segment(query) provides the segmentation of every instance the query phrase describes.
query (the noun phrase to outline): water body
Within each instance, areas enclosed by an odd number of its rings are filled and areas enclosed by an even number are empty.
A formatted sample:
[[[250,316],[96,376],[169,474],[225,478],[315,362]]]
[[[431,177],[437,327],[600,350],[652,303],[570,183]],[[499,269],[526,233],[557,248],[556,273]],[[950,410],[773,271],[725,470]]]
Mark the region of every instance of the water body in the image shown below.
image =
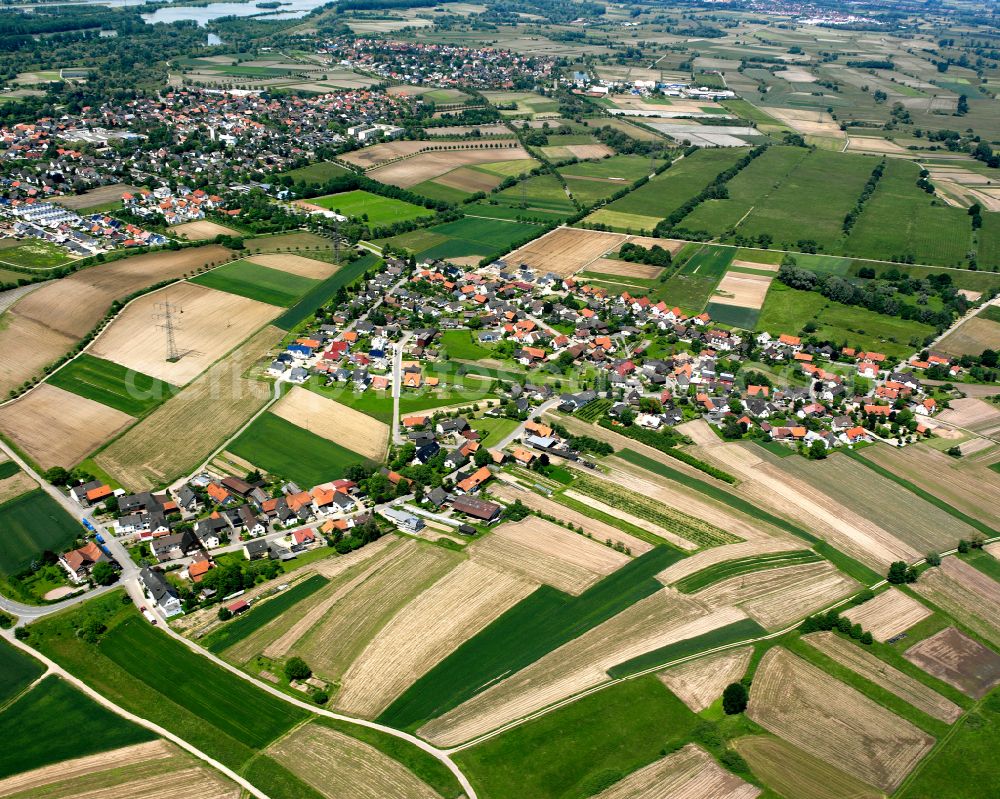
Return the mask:
[[[147,24],[166,23],[192,20],[202,27],[213,20],[228,16],[246,17],[255,16],[264,16],[270,20],[283,20],[301,18],[330,0],[289,0],[278,9],[262,9],[252,2],[218,2],[203,6],[172,6],[159,9],[155,13],[141,15]],[[134,5],[136,0],[109,0],[115,5]]]

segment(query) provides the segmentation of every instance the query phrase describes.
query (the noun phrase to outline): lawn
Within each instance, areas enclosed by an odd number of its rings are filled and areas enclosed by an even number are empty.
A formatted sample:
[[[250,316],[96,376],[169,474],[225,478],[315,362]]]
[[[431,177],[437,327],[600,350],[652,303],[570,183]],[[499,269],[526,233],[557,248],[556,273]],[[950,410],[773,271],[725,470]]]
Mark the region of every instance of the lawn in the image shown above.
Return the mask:
[[[349,169],[337,163],[328,161],[313,164],[293,170],[283,174],[291,176],[296,183],[301,182],[307,183],[322,184],[347,174],[353,174]]]
[[[0,705],[7,703],[21,692],[36,679],[44,673],[45,669],[41,663],[5,641],[0,641]]]
[[[92,700],[58,677],[50,676],[4,710],[0,717],[0,735],[6,743],[0,750],[0,778],[67,760],[153,740],[155,735],[123,719]]]
[[[10,265],[31,268],[45,268],[52,267],[67,263],[71,260],[67,251],[57,245],[50,242],[38,239],[33,239],[11,248],[6,248],[0,251],[0,264]]]
[[[682,553],[669,547],[657,547],[625,565],[579,595],[574,597],[544,585],[464,643],[412,685],[380,716],[379,721],[401,728],[413,728],[457,706],[500,678],[515,673],[561,645],[579,636],[645,597],[663,588],[653,576],[682,557]]]
[[[359,454],[297,426],[269,412],[264,412],[228,447],[228,451],[252,463],[269,474],[293,481],[306,488],[341,477],[348,466],[361,463],[366,460]]]
[[[178,389],[170,384],[110,361],[105,360],[83,353],[49,378],[47,382],[72,393],[91,399],[136,417],[144,415],[174,395]]]
[[[22,495],[0,505],[0,574],[10,576],[27,568],[46,551],[60,553],[68,549],[78,537],[83,535],[84,529],[52,498],[40,488]]]
[[[685,263],[678,272],[668,279],[656,293],[670,305],[677,305],[687,312],[696,314],[701,312],[713,294],[721,278],[732,261],[735,253],[734,248],[706,245]]]
[[[775,281],[770,286],[756,327],[758,331],[767,331],[774,335],[785,333],[795,335],[801,333],[807,323],[812,322],[818,327],[813,334],[819,339],[867,350],[879,351],[891,356],[906,357],[921,346],[924,340],[935,332],[933,327],[918,322],[876,313],[859,306],[849,306],[829,300],[818,293],[796,290]]]
[[[700,719],[663,686],[654,675],[632,681],[627,681],[598,692],[457,754],[454,759],[470,778],[481,799],[581,799],[599,792],[630,773],[686,743]]]
[[[484,418],[472,421],[470,426],[483,436],[483,442],[487,447],[491,447],[515,430],[520,425],[517,420],[501,417],[496,418]]]
[[[201,641],[202,645],[210,651],[217,654],[245,639],[292,607],[300,601],[311,595],[327,584],[328,580],[317,573],[301,582],[246,612],[213,631]]]
[[[290,330],[313,315],[315,311],[326,303],[342,288],[351,284],[362,276],[366,271],[380,262],[379,258],[373,254],[368,254],[343,265],[331,276],[325,280],[319,282],[272,323],[283,330]]]
[[[286,308],[293,305],[321,282],[243,260],[226,264],[191,279],[192,283],[238,295],[269,304]]]
[[[441,347],[447,354],[451,358],[474,361],[486,358],[490,358],[494,355],[491,350],[479,344],[473,337],[474,333],[467,330],[451,330],[441,333]]]
[[[354,219],[363,219],[374,225],[413,220],[434,215],[434,211],[408,202],[378,195],[362,190],[355,190],[342,193],[309,199],[308,202],[333,211]]]

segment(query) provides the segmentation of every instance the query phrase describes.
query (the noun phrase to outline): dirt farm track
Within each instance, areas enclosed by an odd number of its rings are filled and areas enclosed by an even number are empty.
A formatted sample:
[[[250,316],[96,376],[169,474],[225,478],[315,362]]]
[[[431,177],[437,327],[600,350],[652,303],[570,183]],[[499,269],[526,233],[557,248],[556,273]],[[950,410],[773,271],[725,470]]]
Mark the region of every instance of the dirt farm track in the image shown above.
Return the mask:
[[[146,287],[167,280],[179,278],[193,270],[229,259],[229,250],[216,244],[173,251],[166,251],[143,255],[85,269],[67,277],[50,283],[25,296],[6,313],[0,326],[0,349],[5,355],[0,361],[0,397],[38,374],[44,366],[60,357],[97,324],[114,300],[124,298]]]

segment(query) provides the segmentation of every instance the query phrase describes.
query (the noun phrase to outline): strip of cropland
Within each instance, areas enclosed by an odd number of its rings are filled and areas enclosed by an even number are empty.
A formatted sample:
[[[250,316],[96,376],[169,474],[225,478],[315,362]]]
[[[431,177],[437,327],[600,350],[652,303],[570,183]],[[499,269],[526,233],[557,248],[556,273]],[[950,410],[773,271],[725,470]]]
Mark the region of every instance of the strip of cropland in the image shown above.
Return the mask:
[[[0,575],[9,576],[26,568],[45,551],[61,552],[71,546],[77,537],[84,532],[82,527],[51,497],[43,489],[37,488],[0,505]]]
[[[44,673],[44,668],[38,661],[4,641],[0,641],[0,707],[15,697],[36,679]]]
[[[248,260],[240,260],[223,265],[191,279],[193,283],[280,307],[290,307],[316,286],[318,281],[287,272],[261,265]]]
[[[57,387],[116,409],[132,416],[139,417],[155,408],[179,390],[171,384],[136,371],[116,363],[83,353],[50,377],[47,382]]]
[[[373,254],[367,254],[340,267],[332,276],[316,285],[304,295],[284,313],[274,321],[275,325],[284,330],[291,330],[310,316],[319,308],[327,302],[341,289],[351,284],[379,261],[378,257]]]

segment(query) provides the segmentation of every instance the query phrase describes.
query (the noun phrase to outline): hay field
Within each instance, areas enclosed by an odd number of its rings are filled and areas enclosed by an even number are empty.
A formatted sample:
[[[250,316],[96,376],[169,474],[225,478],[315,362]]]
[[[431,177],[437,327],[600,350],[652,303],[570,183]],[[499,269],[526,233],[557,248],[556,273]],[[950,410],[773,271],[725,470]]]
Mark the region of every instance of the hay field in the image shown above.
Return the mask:
[[[960,357],[964,355],[979,355],[986,349],[1000,349],[1000,323],[976,315],[948,333],[934,348],[954,357]]]
[[[863,457],[889,470],[943,500],[955,508],[991,526],[1000,526],[1000,475],[983,465],[963,459],[955,459],[931,447],[918,445],[901,448],[881,446],[864,448]]]
[[[281,312],[280,308],[221,291],[183,282],[135,300],[94,342],[88,350],[91,354],[179,386],[184,386],[234,347],[270,321]],[[177,307],[173,317],[177,347],[182,357],[175,362],[166,361],[165,334],[154,317],[162,311],[157,306],[167,302]]]
[[[596,795],[595,799],[753,799],[761,793],[761,789],[745,782],[738,777],[719,766],[711,756],[694,744],[689,744],[681,749],[633,773]]]
[[[331,681],[339,679],[378,632],[405,606],[463,559],[461,554],[434,545],[413,541],[411,546],[402,547],[399,555],[373,570],[362,580],[343,593],[331,607],[331,611],[289,647],[289,653],[303,657],[318,676]]]
[[[621,245],[628,238],[621,234],[561,227],[537,239],[505,257],[505,261],[514,266],[526,264],[540,274],[551,272],[564,277],[574,274]]]
[[[658,678],[695,713],[699,712],[707,708],[720,697],[728,684],[739,681],[745,673],[753,652],[751,647],[730,650],[676,666],[659,673]]]
[[[327,440],[332,441],[370,460],[381,461],[385,454],[388,444],[390,429],[387,425],[374,418],[299,386],[295,386],[271,409],[272,413]]]
[[[766,729],[820,759],[840,767],[869,783],[891,793],[934,745],[933,738],[855,690],[778,646],[767,652],[759,665],[751,692],[747,715]]]
[[[778,539],[748,541],[716,547],[698,552],[673,564],[655,577],[665,585],[672,585],[684,578],[711,566],[729,561],[753,556],[798,549],[803,550],[807,548],[803,542],[790,544]]]
[[[610,539],[613,543],[620,543],[629,548],[634,556],[639,556],[652,549],[653,545],[603,522],[594,519],[578,511],[574,510],[532,491],[517,488],[513,485],[503,482],[507,476],[498,474],[499,481],[491,488],[491,493],[501,501],[509,503],[519,500],[529,508],[563,520],[577,527],[581,527],[596,540],[602,542]]]
[[[732,743],[735,749],[749,764],[754,774],[769,787],[786,799],[884,799],[884,793],[783,740],[767,736],[756,735],[741,737]]]
[[[849,609],[842,614],[853,623],[861,624],[862,628],[870,632],[875,640],[883,642],[907,630],[922,620],[932,615],[932,611],[909,596],[896,588],[891,588],[867,602]]]
[[[943,411],[936,417],[937,420],[948,425],[968,429],[974,432],[985,434],[997,432],[1000,428],[1000,411],[994,405],[974,397],[950,400],[950,408]]]
[[[810,613],[818,610],[857,591],[861,587],[858,583],[840,572],[830,562],[822,561],[781,568],[775,568],[734,577],[715,584],[693,595],[698,600],[713,608],[732,606],[739,607],[749,616],[767,629],[778,629]]]
[[[0,797],[60,799],[132,799],[137,796],[153,799],[240,799],[240,788],[194,758],[163,739],[57,763],[0,780]]]
[[[321,280],[325,279],[333,274],[336,268],[333,264],[318,260],[289,253],[267,253],[251,256],[246,259],[252,263],[278,270],[302,277]]]
[[[656,279],[663,272],[663,268],[639,263],[632,263],[627,261],[608,258],[602,258],[590,264],[589,271],[601,274],[646,279]]]
[[[917,643],[904,652],[904,657],[933,676],[953,686],[967,695],[980,700],[1000,681],[1000,656],[962,633],[954,627],[949,627],[936,634]]]
[[[710,301],[714,303],[756,309],[760,309],[763,305],[768,289],[773,278],[767,276],[727,271],[718,285]]]
[[[995,646],[1000,646],[1000,585],[985,574],[957,558],[944,558],[940,567],[928,569],[922,573],[919,580],[913,587],[919,594],[938,606]]]
[[[462,563],[411,601],[377,634],[343,676],[336,702],[338,708],[347,713],[368,718],[375,718],[399,695],[443,658],[537,588],[539,584],[512,573],[497,569],[474,558]]]
[[[601,578],[631,560],[627,555],[553,523],[531,515],[522,521],[502,524],[487,536],[471,544],[467,551],[474,557],[502,572],[509,571],[519,574],[528,581],[547,584],[565,592],[577,595]]]
[[[675,642],[700,635],[746,618],[745,614],[734,608],[726,608],[707,613],[702,605],[669,589],[665,589],[642,600],[577,638],[559,647],[520,671],[493,685],[462,704],[426,724],[418,731],[421,736],[440,746],[456,745],[607,680],[607,670],[633,658]]]
[[[192,241],[199,241],[213,239],[218,235],[239,236],[239,232],[214,222],[205,219],[188,222],[168,228],[168,232],[177,237]]]
[[[229,251],[217,244],[178,251],[166,251],[143,255],[89,268],[44,285],[21,298],[6,314],[6,322],[0,329],[0,349],[5,355],[0,361],[0,395],[6,395],[8,391],[41,371],[42,367],[62,356],[99,321],[114,300],[126,297],[141,289],[162,281],[181,277],[188,272],[211,263],[219,263],[227,259]]]
[[[462,150],[442,150],[419,153],[395,162],[369,170],[366,174],[370,177],[384,183],[406,188],[437,178],[461,167],[510,161],[520,161],[531,159],[531,155],[520,146]]]
[[[300,727],[268,748],[268,753],[289,770],[324,796],[332,799],[440,799],[439,795],[398,762],[374,747],[342,733],[314,722]]]
[[[48,384],[41,384],[26,395],[11,403],[0,407],[0,430],[43,469],[58,466],[72,468],[107,440],[134,422],[135,418],[115,409]]]
[[[129,490],[145,490],[164,483],[197,467],[214,449],[231,436],[265,405],[271,395],[270,383],[249,377],[245,374],[254,367],[261,367],[265,358],[283,338],[285,332],[272,326],[267,326],[199,377],[104,449],[95,459],[99,466],[115,477]]]
[[[862,647],[831,632],[817,632],[806,636],[802,639],[837,662],[907,702],[914,707],[933,717],[950,724],[959,718],[963,711],[959,706],[925,685],[881,660]]]

